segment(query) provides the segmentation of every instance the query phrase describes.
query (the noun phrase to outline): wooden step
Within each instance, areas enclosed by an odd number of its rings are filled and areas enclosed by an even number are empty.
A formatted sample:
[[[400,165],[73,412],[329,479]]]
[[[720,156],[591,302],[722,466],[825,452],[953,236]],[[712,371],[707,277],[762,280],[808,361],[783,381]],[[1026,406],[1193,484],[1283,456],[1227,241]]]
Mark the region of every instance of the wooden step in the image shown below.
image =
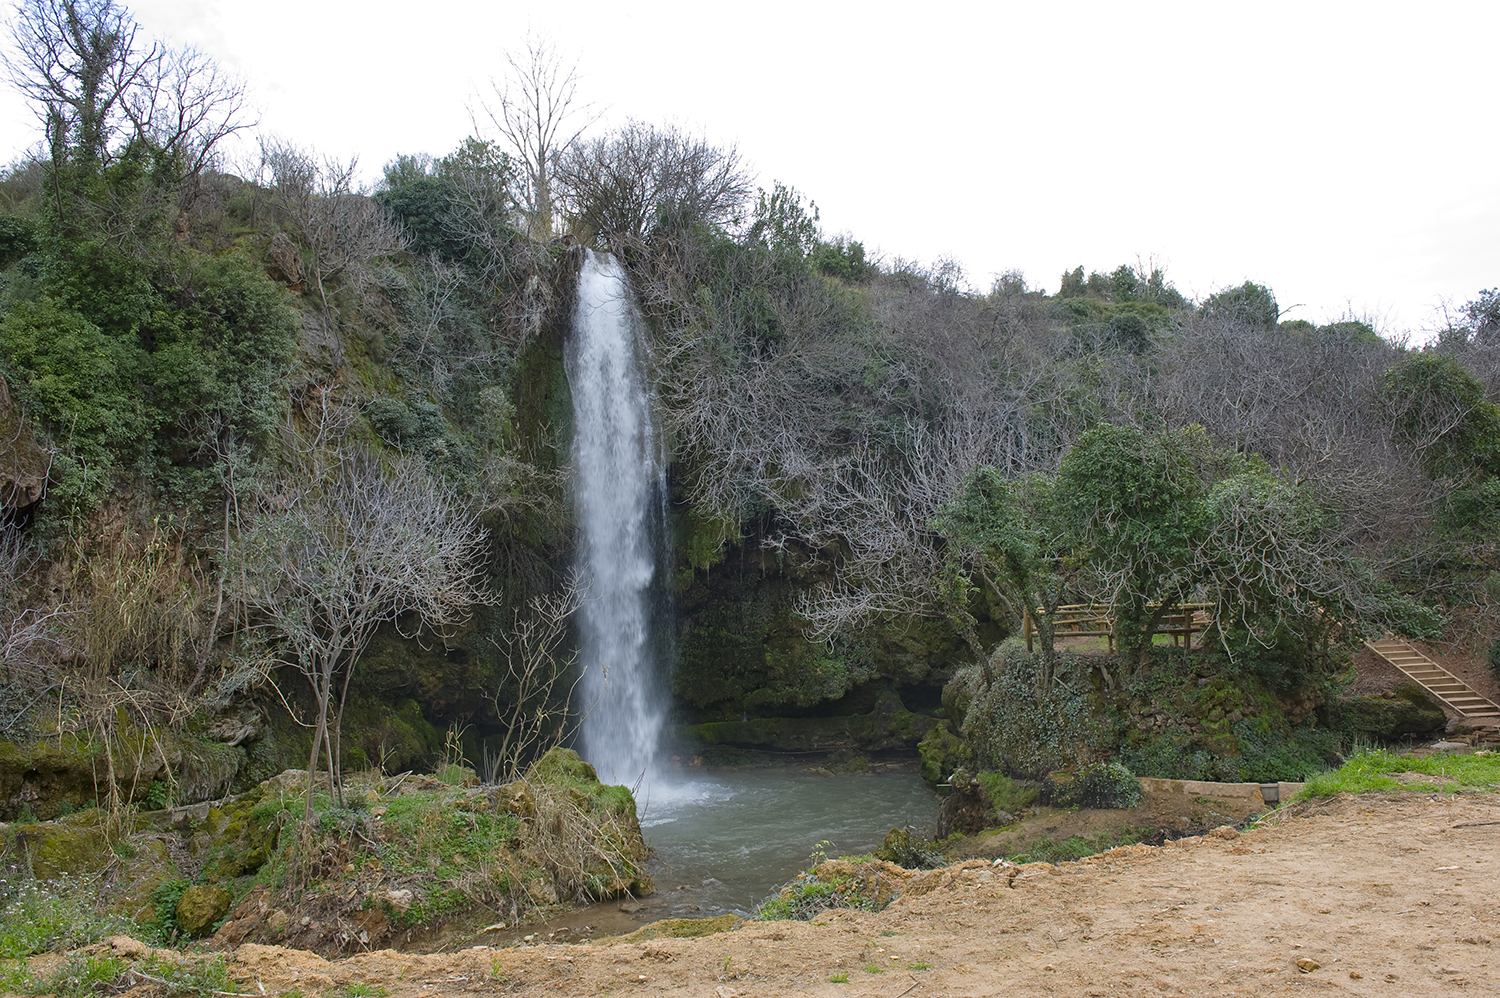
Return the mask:
[[[1476,720],[1500,720],[1500,706],[1482,696],[1458,678],[1405,641],[1389,638],[1376,642],[1366,642],[1367,647],[1465,718]]]

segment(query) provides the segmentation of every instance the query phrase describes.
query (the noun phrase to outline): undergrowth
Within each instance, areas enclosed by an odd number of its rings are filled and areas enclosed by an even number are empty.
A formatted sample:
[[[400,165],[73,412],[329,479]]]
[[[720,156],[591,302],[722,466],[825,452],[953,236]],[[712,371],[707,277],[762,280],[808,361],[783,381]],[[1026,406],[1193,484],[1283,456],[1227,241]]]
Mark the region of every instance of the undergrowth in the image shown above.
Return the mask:
[[[878,881],[872,883],[846,871],[818,873],[827,860],[826,850],[830,843],[824,840],[815,847],[811,856],[809,869],[781,889],[778,894],[762,902],[756,916],[763,921],[782,920],[811,920],[823,912],[834,909],[879,910],[882,906]],[[855,864],[867,862],[874,857],[868,856],[845,856],[843,860]]]
[[[1149,830],[1129,826],[1117,832],[1102,832],[1091,837],[1076,835],[1057,842],[1049,836],[1044,836],[1032,842],[1026,851],[1009,856],[1010,861],[1015,863],[1038,862],[1058,863],[1076,861],[1120,846],[1139,842]]]
[[[0,959],[16,959],[48,951],[70,949],[89,944],[112,933],[123,932],[134,926],[122,917],[102,914],[96,909],[97,885],[91,881],[65,877],[47,881],[17,878],[13,869],[12,878],[0,882]]]

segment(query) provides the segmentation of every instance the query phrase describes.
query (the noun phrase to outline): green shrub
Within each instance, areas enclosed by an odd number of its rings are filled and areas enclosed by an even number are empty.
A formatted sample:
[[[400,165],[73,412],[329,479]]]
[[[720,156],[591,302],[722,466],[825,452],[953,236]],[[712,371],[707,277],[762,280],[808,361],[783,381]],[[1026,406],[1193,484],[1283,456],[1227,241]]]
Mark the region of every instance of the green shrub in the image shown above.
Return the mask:
[[[875,902],[858,878],[844,875],[835,876],[825,881],[812,871],[799,876],[797,880],[783,888],[777,896],[768,899],[759,907],[757,915],[762,920],[799,920],[808,921],[828,910],[850,908],[864,910],[875,910]]]
[[[1003,774],[991,771],[980,771],[977,778],[989,802],[989,809],[1008,812],[1014,815],[1019,815],[1036,803],[1040,793],[1038,786],[1015,780]]]
[[[882,844],[874,853],[877,858],[910,869],[930,869],[944,866],[947,862],[934,842],[916,834],[908,827],[894,828],[889,831]]]
[[[1139,783],[1124,765],[1114,762],[1085,767],[1070,779],[1051,779],[1046,785],[1048,802],[1054,806],[1111,809],[1126,809],[1136,806],[1144,798]]]

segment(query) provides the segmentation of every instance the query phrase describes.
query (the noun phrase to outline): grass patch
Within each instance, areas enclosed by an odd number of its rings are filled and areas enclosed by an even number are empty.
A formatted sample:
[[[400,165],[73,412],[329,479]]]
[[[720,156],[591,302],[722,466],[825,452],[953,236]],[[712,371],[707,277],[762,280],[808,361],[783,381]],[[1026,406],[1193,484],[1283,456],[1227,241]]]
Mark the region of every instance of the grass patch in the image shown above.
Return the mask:
[[[1500,788],[1500,755],[1486,752],[1469,755],[1437,755],[1421,758],[1379,750],[1359,752],[1339,767],[1313,776],[1293,800],[1303,800],[1333,796],[1340,793],[1357,794],[1415,788],[1433,792],[1455,793],[1475,789],[1492,791]],[[1399,774],[1412,773],[1440,777],[1452,782],[1436,783],[1399,778]]]
[[[142,962],[140,974],[156,985],[156,992],[170,997],[191,996],[195,998],[208,998],[216,994],[238,994],[242,992],[238,984],[229,974],[223,957],[201,960],[175,960],[153,957]]]
[[[122,917],[101,914],[96,908],[97,888],[93,882],[72,878],[60,878],[51,881],[25,880],[0,882],[0,959],[17,959],[48,951],[70,949],[89,944],[112,933],[126,932],[134,926]]]
[[[848,973],[838,973],[830,975],[828,979],[829,983],[833,983],[840,984],[849,982],[849,977]]]
[[[1091,837],[1075,836],[1056,842],[1049,836],[1044,836],[1032,842],[1027,850],[1009,857],[1014,863],[1037,862],[1059,863],[1079,860],[1119,846],[1139,842],[1145,830],[1129,826],[1116,833],[1105,831]]]
[[[977,774],[977,778],[987,796],[992,809],[1002,810],[1014,815],[1020,815],[1037,803],[1039,788],[1035,784],[1023,783],[1001,773],[992,771],[982,771]]]
[[[886,969],[874,963],[867,963],[863,968],[866,973],[873,974],[880,974],[886,972]]]
[[[341,994],[342,998],[385,998],[389,993],[388,989],[378,986],[363,982],[356,982],[348,985]]]

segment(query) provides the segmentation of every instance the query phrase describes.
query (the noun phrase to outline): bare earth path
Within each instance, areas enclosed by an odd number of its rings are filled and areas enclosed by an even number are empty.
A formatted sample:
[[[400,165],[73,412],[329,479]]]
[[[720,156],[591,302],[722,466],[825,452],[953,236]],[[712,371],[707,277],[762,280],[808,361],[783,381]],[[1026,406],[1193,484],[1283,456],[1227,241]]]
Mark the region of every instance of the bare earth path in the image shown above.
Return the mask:
[[[393,998],[458,994],[774,996],[802,994],[870,998],[983,995],[1500,994],[1500,799],[1493,795],[1454,798],[1409,793],[1390,797],[1347,797],[1305,806],[1272,826],[1152,847],[1129,846],[1074,864],[995,869],[980,861],[923,875],[883,912],[831,912],[814,923],[750,923],[731,933],[691,940],[471,950],[426,956],[381,952],[330,963],[308,953],[248,945],[235,952],[230,970],[268,993],[342,994],[358,983],[386,989]]]

